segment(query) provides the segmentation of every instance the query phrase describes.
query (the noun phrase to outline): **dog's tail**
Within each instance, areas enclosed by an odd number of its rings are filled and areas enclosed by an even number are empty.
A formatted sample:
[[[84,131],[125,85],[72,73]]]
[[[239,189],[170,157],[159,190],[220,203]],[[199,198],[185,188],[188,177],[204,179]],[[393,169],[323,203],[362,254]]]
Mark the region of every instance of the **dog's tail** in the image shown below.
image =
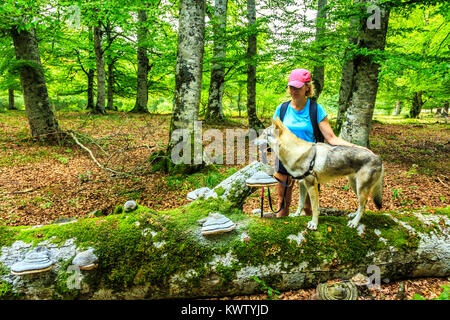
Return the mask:
[[[373,187],[371,191],[371,194],[374,202],[378,210],[380,210],[382,206],[382,192],[383,188],[384,172],[384,167],[382,166],[381,174],[380,175],[377,181]]]

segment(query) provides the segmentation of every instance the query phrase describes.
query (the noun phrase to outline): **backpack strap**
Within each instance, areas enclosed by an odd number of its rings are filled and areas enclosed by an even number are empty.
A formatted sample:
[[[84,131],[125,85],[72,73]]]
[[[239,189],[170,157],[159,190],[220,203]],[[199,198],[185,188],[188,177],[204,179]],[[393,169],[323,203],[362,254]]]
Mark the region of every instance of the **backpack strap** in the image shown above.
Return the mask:
[[[316,142],[324,142],[324,138],[322,134],[318,125],[317,116],[317,102],[311,99],[310,100],[310,108],[309,110],[311,122],[312,124],[314,137]],[[289,101],[282,103],[280,110],[280,120],[283,122],[287,109],[289,105],[290,101]]]
[[[316,143],[319,142],[324,142],[324,138],[323,135],[320,130],[317,119],[317,102],[314,100],[310,99],[310,108],[309,113],[310,111],[310,117],[313,129],[313,133],[315,138]]]
[[[281,106],[280,111],[280,118],[281,122],[283,122],[288,106],[290,102],[291,101],[286,101],[288,102],[284,102]]]

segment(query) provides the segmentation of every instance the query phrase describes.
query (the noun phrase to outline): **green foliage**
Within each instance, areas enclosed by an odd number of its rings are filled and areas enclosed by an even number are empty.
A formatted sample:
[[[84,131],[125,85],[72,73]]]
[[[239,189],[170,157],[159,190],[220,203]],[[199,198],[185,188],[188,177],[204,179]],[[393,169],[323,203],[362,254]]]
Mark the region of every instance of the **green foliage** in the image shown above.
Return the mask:
[[[68,164],[69,160],[69,158],[55,153],[54,155],[53,153],[53,158],[57,160],[63,164]]]
[[[402,189],[397,189],[393,188],[391,189],[392,193],[392,200],[397,201],[403,206],[412,205],[414,204],[414,200],[409,199],[405,198],[404,194]]]
[[[279,296],[280,292],[274,289],[269,286],[262,280],[256,276],[252,276],[251,279],[255,280],[260,286],[260,289],[266,292],[267,296],[267,300],[277,300]]]
[[[81,183],[85,183],[89,181],[90,181],[92,173],[90,170],[87,171],[78,175],[78,179],[79,179]]]
[[[423,91],[424,109],[440,107],[449,98],[447,90],[449,86],[448,67],[449,42],[448,3],[429,1],[417,5],[413,2],[403,6],[398,0],[391,3],[380,1],[379,6],[388,6],[391,12],[385,51],[359,50],[348,41],[350,19],[366,16],[364,3],[341,0],[328,0],[327,19],[318,22],[324,29],[320,39],[315,40],[315,20],[304,15],[304,10],[317,11],[317,1],[306,0],[298,7],[292,6],[292,1],[263,1],[260,5],[265,14],[258,15],[255,26],[248,28],[246,21],[246,2],[229,0],[226,34],[222,36],[227,55],[219,61],[226,67],[223,107],[226,116],[246,116],[246,74],[249,61],[246,50],[247,37],[251,34],[257,34],[258,54],[253,62],[257,64],[257,109],[259,117],[270,117],[277,106],[287,99],[285,88],[287,77],[293,68],[306,68],[312,71],[314,67],[325,65],[325,86],[319,101],[330,115],[337,113],[342,62],[356,54],[371,55],[381,66],[376,106],[376,113],[389,114],[397,100],[403,101],[405,112],[410,106],[413,92]],[[7,88],[13,88],[20,101],[20,85],[18,71],[24,67],[35,67],[32,62],[15,60],[13,44],[7,32],[12,26],[19,30],[35,29],[40,41],[39,46],[50,98],[55,110],[85,111],[87,104],[87,84],[89,71],[96,68],[92,37],[92,26],[100,24],[104,32],[103,43],[106,65],[113,62],[115,107],[122,111],[129,111],[134,107],[136,90],[136,34],[139,26],[136,20],[136,12],[144,9],[149,19],[145,25],[149,31],[147,39],[138,39],[147,49],[150,69],[149,76],[149,99],[148,108],[150,112],[171,113],[177,44],[177,32],[178,6],[171,3],[158,1],[138,2],[121,0],[99,1],[21,1],[5,0],[0,9],[0,28],[6,36],[0,37],[0,96],[2,106]],[[205,115],[213,53],[214,24],[213,5],[209,5],[209,18],[206,27],[202,93],[200,116]]]
[[[404,191],[401,189],[397,189],[393,188],[391,189],[392,193],[392,200],[399,200],[403,197],[402,192]]]
[[[440,295],[439,297],[430,300],[450,300],[450,286],[448,285],[443,285],[440,287],[444,289],[443,290]],[[419,294],[415,294],[412,300],[428,300],[427,298],[422,296]]]

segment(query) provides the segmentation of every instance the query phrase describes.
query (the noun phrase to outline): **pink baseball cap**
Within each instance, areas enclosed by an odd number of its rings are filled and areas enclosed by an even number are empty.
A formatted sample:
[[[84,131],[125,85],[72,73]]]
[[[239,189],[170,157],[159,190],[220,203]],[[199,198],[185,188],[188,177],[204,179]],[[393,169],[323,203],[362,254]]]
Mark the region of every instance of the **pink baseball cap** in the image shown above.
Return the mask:
[[[304,69],[295,69],[290,73],[289,80],[287,86],[292,86],[297,88],[301,88],[305,83],[311,81],[311,74],[308,70]]]

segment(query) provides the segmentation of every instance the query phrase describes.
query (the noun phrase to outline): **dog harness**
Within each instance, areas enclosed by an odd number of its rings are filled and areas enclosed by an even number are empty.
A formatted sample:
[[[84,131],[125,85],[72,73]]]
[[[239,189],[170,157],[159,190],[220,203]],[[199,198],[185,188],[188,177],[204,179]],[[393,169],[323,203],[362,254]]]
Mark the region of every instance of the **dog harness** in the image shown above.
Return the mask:
[[[313,157],[310,163],[308,170],[303,174],[299,176],[293,177],[293,179],[300,180],[301,180],[312,174],[312,170],[314,166],[315,162],[316,154],[316,146],[314,143],[312,147],[314,150],[314,152]]]

